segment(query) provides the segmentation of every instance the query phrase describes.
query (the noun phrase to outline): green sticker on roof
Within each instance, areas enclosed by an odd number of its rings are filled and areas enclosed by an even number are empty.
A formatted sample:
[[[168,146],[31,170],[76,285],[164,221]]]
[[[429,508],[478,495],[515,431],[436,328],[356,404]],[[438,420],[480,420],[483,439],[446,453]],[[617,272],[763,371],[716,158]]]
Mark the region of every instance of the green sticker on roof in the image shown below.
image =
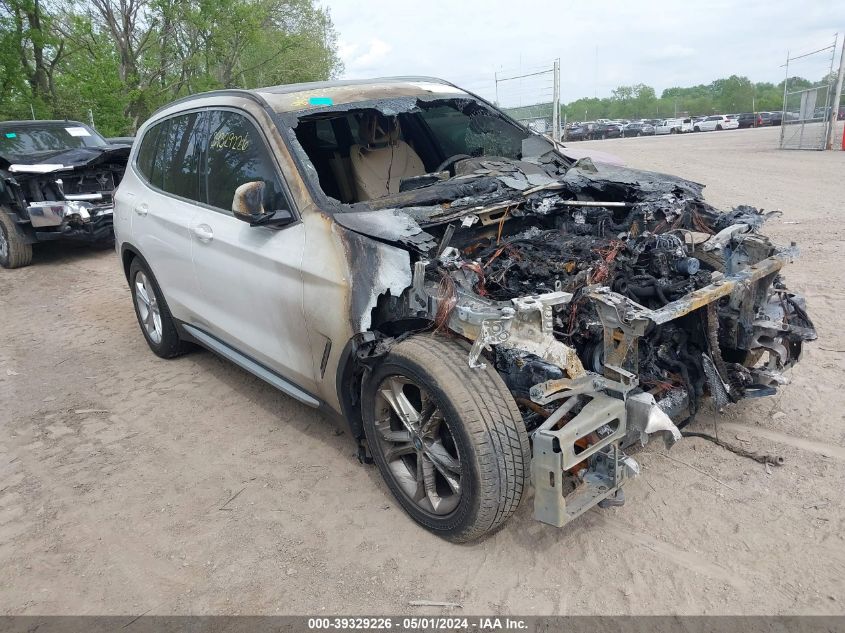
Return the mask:
[[[8,132],[4,134],[6,138],[11,139],[16,138],[16,133],[12,132]]]
[[[333,105],[333,100],[329,97],[309,97],[309,104],[315,106],[329,106]]]

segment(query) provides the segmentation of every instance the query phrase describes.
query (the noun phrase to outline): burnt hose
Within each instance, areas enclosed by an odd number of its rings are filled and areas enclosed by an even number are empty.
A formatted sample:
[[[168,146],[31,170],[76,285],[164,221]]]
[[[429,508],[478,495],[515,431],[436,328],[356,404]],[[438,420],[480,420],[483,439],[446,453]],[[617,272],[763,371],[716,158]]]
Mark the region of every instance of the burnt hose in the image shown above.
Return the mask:
[[[728,443],[715,436],[706,433],[687,431],[682,431],[682,437],[695,437],[707,440],[735,454],[763,464],[770,464],[776,466],[780,466],[784,465],[785,461],[783,457],[778,455],[772,455],[768,453],[763,453],[742,448]]]

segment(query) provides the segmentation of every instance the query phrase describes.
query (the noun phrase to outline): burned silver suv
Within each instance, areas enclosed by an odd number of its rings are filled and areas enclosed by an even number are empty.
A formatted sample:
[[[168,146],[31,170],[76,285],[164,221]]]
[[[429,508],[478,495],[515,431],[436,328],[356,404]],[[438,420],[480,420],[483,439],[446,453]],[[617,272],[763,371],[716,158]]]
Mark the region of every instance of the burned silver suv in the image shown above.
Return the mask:
[[[478,538],[496,529],[515,511],[532,481],[535,518],[560,527],[591,507],[622,504],[622,484],[639,469],[625,449],[658,434],[670,445],[682,436],[680,430],[710,399],[718,410],[745,397],[773,394],[815,333],[802,299],[787,289],[779,272],[796,250],[776,246],[759,232],[767,216],[746,205],[721,213],[702,200],[702,186],[678,178],[566,157],[565,149],[519,125],[483,100],[440,79],[397,78],[214,92],[183,99],[156,113],[142,128],[115,199],[115,233],[142,332],[155,354],[173,358],[196,342],[228,358],[296,399],[347,419],[362,461],[374,460],[397,502],[421,525],[456,542]]]

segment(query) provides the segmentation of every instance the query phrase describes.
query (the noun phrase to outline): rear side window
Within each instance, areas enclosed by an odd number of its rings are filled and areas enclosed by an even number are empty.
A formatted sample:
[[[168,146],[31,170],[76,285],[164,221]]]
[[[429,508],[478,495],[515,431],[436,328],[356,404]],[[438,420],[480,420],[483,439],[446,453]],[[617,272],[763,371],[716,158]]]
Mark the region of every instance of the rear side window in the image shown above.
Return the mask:
[[[203,134],[202,117],[200,113],[190,113],[168,119],[152,127],[145,135],[141,142],[136,163],[139,170],[152,185],[166,192],[195,201],[200,201],[200,151]]]
[[[151,184],[155,184],[152,177],[152,172],[154,160],[157,152],[157,144],[159,135],[164,124],[157,124],[149,129],[145,134],[140,142],[136,162],[137,168],[140,172]]]
[[[209,115],[209,129],[206,160],[207,164],[206,174],[208,198],[208,204],[222,210],[231,211],[235,191],[239,186],[249,182],[261,181],[265,183],[264,207],[266,211],[275,211],[288,208],[280,181],[277,175],[273,160],[260,133],[249,119],[242,115],[229,111],[211,111]]]

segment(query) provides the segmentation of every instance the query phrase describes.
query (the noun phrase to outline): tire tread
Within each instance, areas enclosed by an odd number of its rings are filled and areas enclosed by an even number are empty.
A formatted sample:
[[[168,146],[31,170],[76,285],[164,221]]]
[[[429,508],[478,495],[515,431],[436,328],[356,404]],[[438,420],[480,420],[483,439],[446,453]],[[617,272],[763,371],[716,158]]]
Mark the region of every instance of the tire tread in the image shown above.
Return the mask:
[[[493,532],[502,526],[518,508],[528,482],[528,471],[530,460],[530,445],[521,415],[512,396],[497,372],[490,366],[472,369],[468,365],[468,350],[466,345],[439,335],[424,334],[413,336],[397,344],[391,351],[391,355],[402,357],[422,367],[442,386],[447,388],[454,405],[461,413],[461,420],[475,447],[481,488],[479,492],[480,504],[475,521],[461,532],[449,536],[450,540],[461,542],[471,541]]]
[[[16,224],[9,213],[4,208],[0,208],[0,222],[7,237],[8,249],[8,257],[7,262],[2,265],[5,267],[11,269],[23,267],[30,265],[32,258],[32,245],[21,238],[20,232]]]

